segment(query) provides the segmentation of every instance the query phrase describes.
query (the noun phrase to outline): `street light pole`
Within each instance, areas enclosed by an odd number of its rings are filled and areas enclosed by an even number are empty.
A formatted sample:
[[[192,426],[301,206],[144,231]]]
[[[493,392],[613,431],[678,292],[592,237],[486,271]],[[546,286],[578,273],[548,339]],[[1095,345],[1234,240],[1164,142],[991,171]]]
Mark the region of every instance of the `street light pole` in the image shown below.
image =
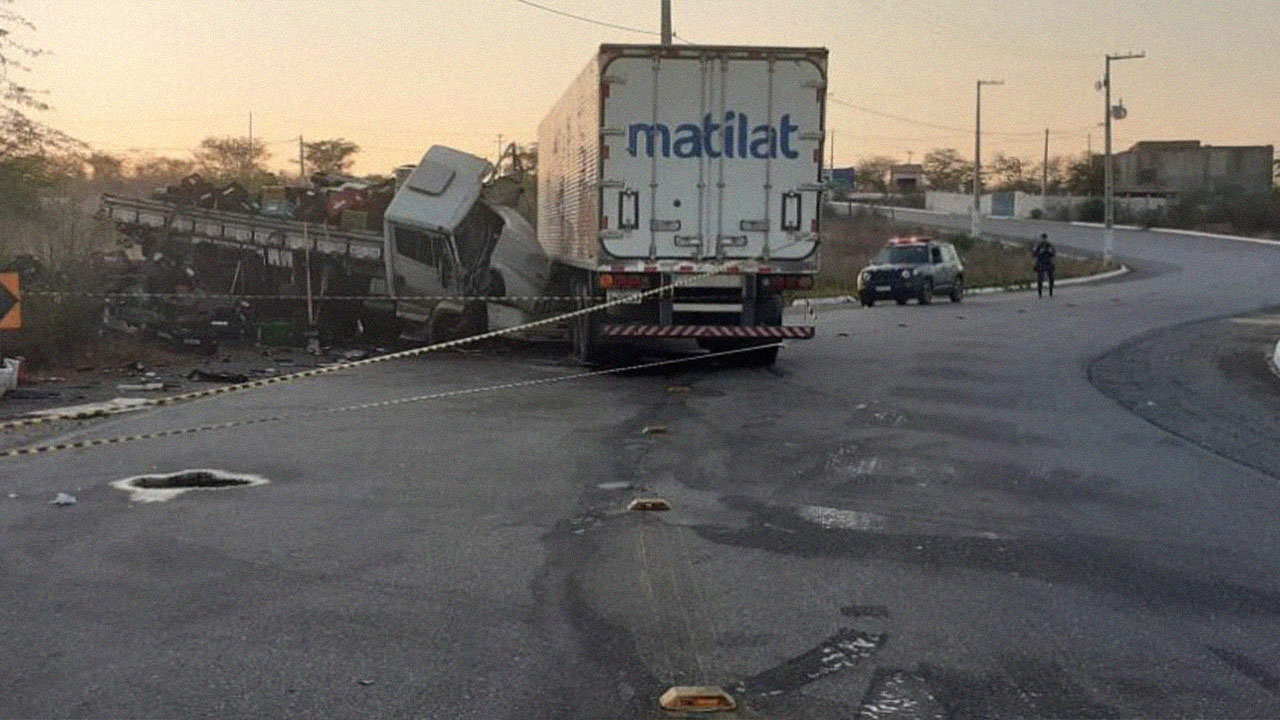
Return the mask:
[[[981,230],[981,90],[984,85],[1002,85],[1004,80],[984,80],[978,79],[976,83],[975,128],[975,147],[973,187],[973,207],[971,213],[971,222],[970,235],[975,238],[980,236]]]
[[[671,0],[662,0],[661,5],[661,45],[671,45],[673,36],[671,14]]]
[[[1105,205],[1104,218],[1104,243],[1103,254],[1105,263],[1112,259],[1114,245],[1114,174],[1112,144],[1112,131],[1113,109],[1111,103],[1111,73],[1110,66],[1113,61],[1144,58],[1146,53],[1132,53],[1121,55],[1108,53],[1105,57],[1104,77],[1102,83],[1105,99],[1105,139],[1104,184]]]
[[[1050,131],[1047,127],[1045,131],[1044,149],[1042,167],[1042,185],[1041,189],[1042,207],[1042,213],[1047,215],[1048,161],[1049,163],[1049,143]]]

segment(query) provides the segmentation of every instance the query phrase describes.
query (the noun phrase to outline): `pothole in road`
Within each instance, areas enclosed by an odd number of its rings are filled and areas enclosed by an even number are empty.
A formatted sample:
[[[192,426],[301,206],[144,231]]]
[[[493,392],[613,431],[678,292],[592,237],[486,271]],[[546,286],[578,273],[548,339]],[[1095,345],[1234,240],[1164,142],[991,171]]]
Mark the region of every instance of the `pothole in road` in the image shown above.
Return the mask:
[[[191,469],[171,473],[149,474],[130,477],[113,482],[111,486],[131,493],[131,500],[138,502],[162,502],[194,490],[217,490],[238,487],[251,487],[265,484],[269,482],[266,478],[251,474],[235,473],[214,469]]]

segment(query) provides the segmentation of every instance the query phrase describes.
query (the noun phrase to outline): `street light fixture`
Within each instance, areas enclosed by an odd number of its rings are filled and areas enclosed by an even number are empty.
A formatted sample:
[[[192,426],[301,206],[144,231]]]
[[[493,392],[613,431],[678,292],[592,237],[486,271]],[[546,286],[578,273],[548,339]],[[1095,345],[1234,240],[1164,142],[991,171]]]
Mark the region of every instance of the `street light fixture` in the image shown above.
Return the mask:
[[[1111,103],[1111,63],[1115,61],[1145,58],[1145,52],[1122,54],[1106,54],[1104,76],[1100,84],[1105,96],[1105,140],[1104,185],[1105,204],[1103,261],[1111,262],[1114,246],[1114,174],[1112,144],[1112,119],[1119,120],[1127,116],[1127,110],[1121,105],[1113,107]]]
[[[1004,80],[984,80],[978,79],[976,85],[975,152],[973,186],[973,206],[971,216],[971,222],[970,235],[975,238],[980,236],[981,230],[981,90],[984,85],[1004,85]]]

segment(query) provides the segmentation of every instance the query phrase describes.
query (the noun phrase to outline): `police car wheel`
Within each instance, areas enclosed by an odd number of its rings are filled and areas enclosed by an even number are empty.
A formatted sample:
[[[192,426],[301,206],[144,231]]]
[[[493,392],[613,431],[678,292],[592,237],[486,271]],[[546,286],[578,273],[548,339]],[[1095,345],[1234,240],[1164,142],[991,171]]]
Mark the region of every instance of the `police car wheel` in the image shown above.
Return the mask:
[[[926,280],[919,291],[918,298],[919,305],[927,305],[931,303],[933,294],[932,283],[930,280]]]

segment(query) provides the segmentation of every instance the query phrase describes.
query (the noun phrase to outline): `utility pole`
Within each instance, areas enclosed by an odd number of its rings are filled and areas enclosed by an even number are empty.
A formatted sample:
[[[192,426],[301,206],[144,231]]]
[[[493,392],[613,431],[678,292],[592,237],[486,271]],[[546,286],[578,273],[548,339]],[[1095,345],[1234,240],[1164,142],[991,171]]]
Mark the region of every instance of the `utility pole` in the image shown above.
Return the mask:
[[[1003,80],[984,80],[978,79],[976,83],[975,130],[975,148],[973,186],[973,203],[970,233],[975,238],[980,236],[981,232],[981,90],[984,85],[1003,85]]]
[[[1106,53],[1104,75],[1101,83],[1105,99],[1105,150],[1104,173],[1105,215],[1104,246],[1103,253],[1105,262],[1111,261],[1114,246],[1114,173],[1112,147],[1112,125],[1114,110],[1111,104],[1111,63],[1114,61],[1144,58],[1145,52],[1122,54],[1124,55]]]
[[[1042,213],[1047,212],[1047,208],[1045,205],[1047,198],[1048,176],[1049,148],[1049,143],[1050,131],[1047,127],[1045,131],[1044,150],[1042,168],[1042,190],[1041,194],[1042,200]]]
[[[300,185],[305,185],[306,183],[304,152],[304,143],[303,136],[299,135],[299,156],[298,163],[299,161]]]
[[[829,172],[828,178],[830,177],[830,173],[834,171],[835,136],[836,132],[833,128],[830,133],[830,141],[831,145],[830,149]]]
[[[671,0],[661,0],[661,45],[671,45],[673,38],[671,11]]]
[[[248,117],[248,143],[246,151],[246,162],[243,174],[246,178],[253,163],[253,118],[251,110]]]

